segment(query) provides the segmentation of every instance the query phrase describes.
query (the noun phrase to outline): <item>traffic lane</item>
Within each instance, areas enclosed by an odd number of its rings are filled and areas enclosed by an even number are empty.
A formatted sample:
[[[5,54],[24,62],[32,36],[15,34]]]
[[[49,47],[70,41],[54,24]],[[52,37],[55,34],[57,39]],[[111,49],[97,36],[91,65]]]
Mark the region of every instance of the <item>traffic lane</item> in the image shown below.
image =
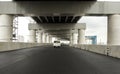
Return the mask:
[[[27,49],[22,49],[9,51],[0,52],[0,69],[8,65],[12,64],[25,58],[29,56],[34,52],[35,53],[36,52],[36,48],[29,48],[31,49],[25,48]],[[43,47],[40,48],[43,49]]]
[[[85,74],[101,74],[100,72],[98,73],[98,72],[97,68],[95,68],[90,64],[88,62],[84,61],[84,58],[80,58],[80,56],[76,55],[76,51],[75,53],[74,49],[71,49],[67,47],[56,48],[50,47],[44,48],[44,50],[41,50],[40,47],[35,47],[37,48],[36,52],[31,52],[33,53],[29,55],[31,56],[26,57],[26,58],[16,62],[5,67],[0,69],[0,73],[3,74],[58,74],[56,73],[61,74],[81,74],[79,73]],[[29,54],[28,52],[27,54]]]
[[[30,51],[28,52],[29,53],[25,52],[30,55],[20,61],[14,62],[15,63],[9,65],[5,67],[0,69],[0,73],[3,74],[120,74],[120,70],[119,72],[120,66],[120,60],[113,58],[97,54],[81,50],[73,48],[67,47],[56,48],[50,47],[45,47],[43,48],[39,47],[35,47],[37,48],[27,49]],[[23,51],[22,49],[21,53]]]

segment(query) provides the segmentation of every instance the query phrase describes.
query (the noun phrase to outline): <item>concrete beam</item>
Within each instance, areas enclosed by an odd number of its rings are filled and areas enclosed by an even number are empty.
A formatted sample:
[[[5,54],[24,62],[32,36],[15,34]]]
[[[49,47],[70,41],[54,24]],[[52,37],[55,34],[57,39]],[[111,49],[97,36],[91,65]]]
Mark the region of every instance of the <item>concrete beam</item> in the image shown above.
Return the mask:
[[[78,32],[78,29],[71,29],[73,30],[69,29],[70,30],[64,29],[66,30],[46,30],[46,32],[51,32],[52,33],[56,31],[59,32],[64,32],[62,31],[67,32]]]
[[[49,24],[32,24],[30,23],[28,27],[30,31],[31,30],[37,29],[50,30],[62,30],[66,29],[70,30],[75,29],[86,29],[86,24],[84,23],[74,23],[70,24],[72,23],[62,24],[64,23],[51,24],[47,23]]]
[[[54,35],[50,35],[56,37],[61,37],[61,38],[65,37],[66,38],[70,38],[70,37],[69,33],[68,35],[56,35],[52,34]]]
[[[52,32],[54,33],[47,32],[50,33],[52,35],[59,35],[57,34],[62,35],[69,34],[71,32]]]
[[[63,37],[53,36],[60,39],[69,39],[70,41],[70,38],[68,37]]]
[[[48,33],[51,35],[62,36],[70,36],[72,34],[68,33],[59,33],[55,32],[57,33]]]
[[[113,14],[117,13],[120,14],[120,2],[97,2],[87,1],[79,2],[75,1],[77,2],[73,1],[75,2],[65,1],[40,1],[42,2],[38,1],[40,2],[34,1],[35,2],[30,1],[24,2],[26,1],[21,2],[23,1],[19,2],[0,2],[0,14],[16,14],[25,15],[34,16],[39,15],[37,16],[44,15],[53,15],[57,13],[58,15],[58,13],[62,14],[67,13],[71,14],[76,15],[82,16],[86,14],[91,15],[89,14],[93,15],[106,14],[104,15],[109,14]]]
[[[74,30],[46,30],[45,32],[52,34],[67,34],[74,33],[78,33],[78,29]]]
[[[53,32],[49,31],[47,31],[47,33],[52,34],[63,34],[63,35],[71,33],[70,32],[70,30],[66,31],[60,30],[54,30]]]
[[[47,30],[47,34],[48,33],[53,36],[59,38],[63,39],[67,39],[68,40],[69,39],[70,41],[70,35],[73,33],[77,33],[79,31],[77,30]]]

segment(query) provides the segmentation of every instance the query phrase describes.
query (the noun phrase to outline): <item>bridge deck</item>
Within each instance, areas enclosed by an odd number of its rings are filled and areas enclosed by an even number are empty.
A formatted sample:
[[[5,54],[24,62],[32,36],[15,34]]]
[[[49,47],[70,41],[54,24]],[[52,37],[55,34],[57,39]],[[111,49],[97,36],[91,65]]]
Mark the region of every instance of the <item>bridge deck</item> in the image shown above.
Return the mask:
[[[5,52],[0,53],[0,74],[120,74],[120,60],[110,57],[93,53],[77,49],[68,47],[54,48],[50,46],[48,47],[36,47],[28,49],[24,49],[15,51]]]

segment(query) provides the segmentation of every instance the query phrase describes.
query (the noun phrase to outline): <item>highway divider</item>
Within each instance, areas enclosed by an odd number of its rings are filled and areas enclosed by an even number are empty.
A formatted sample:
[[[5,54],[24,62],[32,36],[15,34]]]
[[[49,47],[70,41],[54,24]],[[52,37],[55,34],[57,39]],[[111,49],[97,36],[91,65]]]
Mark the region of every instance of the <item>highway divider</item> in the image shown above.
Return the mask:
[[[30,43],[16,42],[0,42],[0,51],[7,51],[16,50],[24,48],[28,48],[36,46],[48,46],[53,44],[45,43]]]
[[[83,50],[85,50],[97,53],[105,55],[114,57],[119,58],[120,58],[120,45],[74,45],[71,47],[79,48]]]

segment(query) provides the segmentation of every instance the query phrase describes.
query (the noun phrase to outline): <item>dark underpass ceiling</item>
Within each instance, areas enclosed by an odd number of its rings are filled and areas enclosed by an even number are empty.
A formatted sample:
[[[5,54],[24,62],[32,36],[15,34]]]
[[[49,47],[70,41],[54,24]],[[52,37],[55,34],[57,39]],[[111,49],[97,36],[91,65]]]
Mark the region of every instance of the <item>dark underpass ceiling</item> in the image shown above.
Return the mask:
[[[39,16],[35,17],[37,16],[32,16],[33,19],[38,23],[77,23],[77,21],[82,17],[78,16]]]
[[[77,23],[78,21],[81,17],[82,16],[78,16],[66,15],[62,16],[64,15],[60,16],[62,15],[58,16],[32,16],[32,17],[38,24],[47,23]],[[63,32],[59,32],[62,30],[54,30],[51,32],[49,29],[48,33],[54,37],[55,37],[66,40],[70,40],[70,31],[69,33],[65,31],[69,31],[67,30],[63,30],[61,31]],[[54,33],[55,31],[55,34],[52,33]]]

